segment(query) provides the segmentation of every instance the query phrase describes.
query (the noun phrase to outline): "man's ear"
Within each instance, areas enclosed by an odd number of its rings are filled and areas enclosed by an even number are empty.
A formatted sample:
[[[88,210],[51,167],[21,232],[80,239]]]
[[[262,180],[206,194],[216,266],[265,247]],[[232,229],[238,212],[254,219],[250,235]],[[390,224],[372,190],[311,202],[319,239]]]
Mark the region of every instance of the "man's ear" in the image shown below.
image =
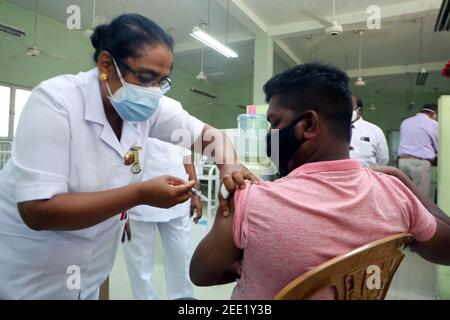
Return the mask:
[[[310,111],[306,112],[303,117],[299,122],[295,129],[296,131],[296,136],[299,141],[306,140],[310,140],[314,138],[319,134],[320,124],[319,116],[316,111]]]

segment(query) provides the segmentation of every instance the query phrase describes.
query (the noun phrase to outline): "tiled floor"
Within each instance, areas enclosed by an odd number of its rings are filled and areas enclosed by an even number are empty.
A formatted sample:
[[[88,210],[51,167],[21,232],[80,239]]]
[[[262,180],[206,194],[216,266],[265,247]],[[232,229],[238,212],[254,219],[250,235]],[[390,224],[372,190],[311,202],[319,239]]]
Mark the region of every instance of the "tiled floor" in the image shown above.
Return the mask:
[[[406,250],[404,259],[394,279],[387,297],[387,299],[396,300],[425,300],[436,299],[435,268],[432,264],[427,262],[411,251]],[[122,247],[117,257],[116,262],[110,277],[110,299],[133,299],[129,282]],[[225,300],[229,299],[234,285],[230,284],[228,285],[202,288],[198,287],[194,287],[194,295],[196,299],[201,299]],[[164,268],[162,264],[162,247],[158,237],[154,281],[154,285],[163,299],[166,299],[165,289]],[[198,243],[206,233],[206,225],[192,225],[192,232],[191,247],[193,251]]]
[[[396,274],[394,277],[390,290],[388,294],[388,299],[407,300],[432,300],[436,299],[436,269],[434,265],[426,261],[416,254],[408,249],[404,250],[405,257]]]
[[[122,299],[124,300],[133,299],[132,293],[128,277],[125,260],[124,259],[123,247],[121,247],[118,254],[113,270],[110,276],[110,299]],[[226,285],[211,287],[198,287],[194,286],[194,297],[201,300],[206,299],[211,300],[227,300],[230,298],[234,285],[230,284]],[[164,271],[162,246],[159,237],[157,240],[156,261],[154,279],[154,286],[162,299],[166,299]],[[191,252],[193,253],[198,243],[207,233],[206,225],[202,224],[196,225],[192,224],[191,235]]]

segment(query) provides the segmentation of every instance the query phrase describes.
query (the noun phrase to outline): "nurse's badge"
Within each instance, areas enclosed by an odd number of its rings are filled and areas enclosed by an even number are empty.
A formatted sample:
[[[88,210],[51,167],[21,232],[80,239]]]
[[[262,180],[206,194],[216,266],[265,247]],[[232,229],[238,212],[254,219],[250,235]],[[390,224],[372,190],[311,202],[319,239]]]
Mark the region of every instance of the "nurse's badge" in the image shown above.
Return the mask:
[[[138,174],[142,171],[141,168],[139,158],[139,151],[143,148],[139,146],[132,146],[129,151],[126,152],[123,158],[124,159],[124,163],[127,167],[131,165],[131,170],[133,174]]]

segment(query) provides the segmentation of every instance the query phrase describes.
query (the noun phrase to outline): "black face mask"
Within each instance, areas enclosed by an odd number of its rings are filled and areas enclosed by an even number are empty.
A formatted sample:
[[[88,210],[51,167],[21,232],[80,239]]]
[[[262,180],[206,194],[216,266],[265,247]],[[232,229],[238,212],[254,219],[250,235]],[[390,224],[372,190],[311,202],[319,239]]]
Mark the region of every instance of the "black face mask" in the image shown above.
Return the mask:
[[[267,155],[275,164],[278,168],[280,176],[283,177],[288,175],[291,171],[288,167],[288,163],[292,158],[300,146],[302,144],[297,139],[295,133],[295,128],[297,124],[301,119],[301,118],[291,123],[288,127],[282,129],[276,130],[269,130],[266,139],[266,148]],[[276,141],[276,135],[279,139],[279,153],[278,164],[276,160],[276,157],[272,158],[272,141]]]

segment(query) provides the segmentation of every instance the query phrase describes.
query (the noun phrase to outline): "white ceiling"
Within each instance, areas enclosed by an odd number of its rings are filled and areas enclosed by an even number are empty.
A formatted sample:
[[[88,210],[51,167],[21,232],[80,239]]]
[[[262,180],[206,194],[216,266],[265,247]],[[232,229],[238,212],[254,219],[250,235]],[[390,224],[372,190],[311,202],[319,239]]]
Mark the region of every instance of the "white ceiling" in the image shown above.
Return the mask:
[[[225,75],[212,77],[211,80],[218,83],[231,80],[248,79],[253,74],[253,33],[266,32],[273,36],[276,41],[277,53],[292,65],[293,58],[303,62],[314,60],[332,63],[348,71],[354,77],[358,63],[358,36],[349,30],[337,38],[326,37],[316,47],[308,48],[310,40],[306,39],[306,35],[313,34],[313,40],[324,36],[323,25],[312,19],[310,15],[324,17],[331,21],[332,9],[332,0],[230,0],[229,33],[230,46],[238,51],[241,56],[237,59],[227,59],[207,49],[205,60],[205,71],[212,67],[211,72],[225,72]],[[382,26],[389,29],[366,32],[363,38],[363,69],[369,69],[369,75],[374,72],[371,68],[382,68],[377,70],[376,78],[404,65],[420,65],[419,50],[419,26],[413,19],[423,16],[425,33],[423,63],[439,63],[450,59],[450,33],[433,33],[433,27],[441,0],[338,0],[336,8],[337,20],[344,25],[344,29],[365,26],[366,8],[370,5],[381,6]],[[138,12],[151,18],[160,24],[174,36],[176,43],[176,67],[194,74],[198,73],[200,66],[200,44],[189,36],[191,28],[202,20],[208,21],[208,0],[97,0],[97,14],[105,16],[110,19],[123,12]],[[69,4],[79,4],[82,10],[82,24],[86,27],[90,26],[93,0],[39,0],[40,11],[44,15],[64,23],[67,16],[65,10]],[[380,81],[369,81],[364,91],[381,90],[381,92],[404,92],[409,89],[409,79],[406,66],[402,74],[391,75]],[[210,32],[221,39],[225,39],[226,12],[227,0],[210,0]],[[448,82],[436,70],[431,72],[426,88],[416,88],[416,92],[448,91]],[[27,9],[33,10],[33,0],[8,0]],[[281,40],[285,50],[281,50],[279,44]],[[286,57],[286,52],[290,52],[290,58]]]
[[[298,22],[304,20],[311,19],[303,12],[306,11],[325,17],[331,17],[333,10],[332,1],[328,0],[245,0],[245,4],[264,22],[269,26],[274,26]],[[351,0],[337,0],[336,5],[336,16],[350,12],[365,11],[369,5],[377,5],[381,7],[395,3],[407,3],[409,0],[359,0],[355,1]]]
[[[110,20],[120,14],[127,12],[139,13],[150,18],[159,24],[165,29],[170,31],[176,42],[185,42],[193,26],[199,24],[200,21],[208,22],[208,0],[100,0],[96,0],[96,11],[97,15],[103,16]],[[82,27],[86,28],[90,26],[92,21],[93,4],[94,0],[38,0],[39,12],[43,15],[65,24],[67,17],[66,10],[69,5],[77,4],[81,10],[81,17]],[[223,36],[225,30],[226,14],[226,10],[220,6],[213,0],[210,0],[210,33]],[[229,33],[241,32],[245,32],[245,28],[233,17],[229,15]],[[27,9],[34,10],[34,0],[7,0],[10,2]]]

